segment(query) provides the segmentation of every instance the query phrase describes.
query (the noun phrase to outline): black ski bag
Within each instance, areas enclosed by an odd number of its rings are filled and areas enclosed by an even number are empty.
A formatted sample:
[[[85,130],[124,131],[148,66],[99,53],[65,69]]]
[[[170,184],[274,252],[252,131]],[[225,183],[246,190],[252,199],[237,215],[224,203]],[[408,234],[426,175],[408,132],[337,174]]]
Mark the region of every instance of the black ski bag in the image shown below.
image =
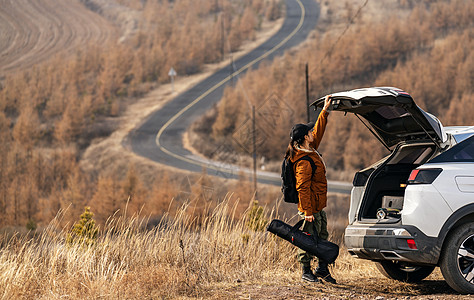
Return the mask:
[[[284,239],[301,249],[306,251],[329,264],[333,263],[339,255],[339,247],[338,245],[323,239],[319,238],[316,229],[314,235],[299,230],[304,221],[305,220],[301,220],[293,226],[287,224],[280,220],[274,219],[267,227],[267,231],[271,232],[279,237]]]

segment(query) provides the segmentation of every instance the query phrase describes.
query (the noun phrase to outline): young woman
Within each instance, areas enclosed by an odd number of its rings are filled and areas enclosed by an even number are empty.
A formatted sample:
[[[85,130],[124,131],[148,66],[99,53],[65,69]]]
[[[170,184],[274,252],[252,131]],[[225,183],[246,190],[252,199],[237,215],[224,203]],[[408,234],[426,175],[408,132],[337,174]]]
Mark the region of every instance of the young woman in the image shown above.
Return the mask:
[[[305,221],[303,225],[303,231],[313,234],[315,226],[320,238],[328,240],[327,221],[326,213],[323,210],[327,202],[327,183],[325,166],[321,156],[317,151],[324,134],[329,113],[327,110],[330,104],[330,95],[326,96],[324,106],[315,124],[296,124],[292,129],[290,135],[291,140],[286,155],[294,164],[294,172],[296,179],[296,188],[298,192],[299,201],[298,206],[298,213]],[[335,279],[331,276],[326,262],[319,260],[319,264],[314,274],[311,270],[311,265],[312,255],[300,249],[298,255],[298,259],[302,266],[303,270],[302,279],[312,282],[318,282],[318,276],[328,282],[336,283]],[[306,160],[298,160],[304,156],[309,156],[314,162],[316,169],[313,175],[311,163]]]

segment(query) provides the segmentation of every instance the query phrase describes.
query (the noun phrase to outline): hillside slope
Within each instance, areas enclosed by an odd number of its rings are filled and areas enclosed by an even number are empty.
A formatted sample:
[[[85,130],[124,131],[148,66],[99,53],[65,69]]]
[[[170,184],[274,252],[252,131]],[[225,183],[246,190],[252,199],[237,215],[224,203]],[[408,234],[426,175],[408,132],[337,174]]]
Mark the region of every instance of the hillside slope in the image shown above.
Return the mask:
[[[66,54],[91,44],[105,44],[117,38],[118,33],[115,27],[104,18],[88,9],[78,0],[22,0],[16,1],[0,0],[0,78],[11,72],[28,68],[61,54]]]
[[[306,122],[305,65],[309,66],[310,99],[315,99],[329,93],[369,86],[394,86],[409,92],[420,107],[438,116],[445,125],[474,125],[472,114],[474,110],[473,76],[474,68],[472,47],[474,8],[469,1],[456,0],[450,1],[356,1],[337,6],[335,2],[324,1],[322,19],[318,32],[302,49],[291,53],[269,65],[245,75],[240,84],[226,90],[220,104],[195,124],[193,129],[188,135],[194,148],[209,158],[221,156],[214,150],[223,144],[229,144],[227,156],[250,156],[235,141],[239,130],[248,119],[248,109],[243,103],[249,102],[257,108],[257,140],[265,141],[258,145],[257,155],[267,162],[267,167],[277,171],[281,157],[289,143],[288,132],[293,124]],[[383,147],[355,117],[334,113],[330,117],[325,137],[320,148],[330,169],[329,178],[350,180],[353,172],[369,165],[389,153]],[[268,108],[273,116],[269,118]]]
[[[182,78],[210,69],[206,65],[227,59],[246,42],[255,40],[257,31],[261,30],[268,20],[277,20],[281,14],[279,2],[262,0],[240,1],[177,0],[173,1],[109,0],[58,1],[48,0],[22,1],[3,1],[0,7],[2,27],[8,28],[0,32],[2,52],[0,65],[8,67],[0,81],[0,217],[0,226],[24,226],[28,222],[45,225],[61,209],[71,207],[66,220],[79,213],[85,205],[91,205],[103,220],[119,208],[133,195],[133,210],[139,210],[142,203],[155,203],[156,214],[161,214],[169,199],[155,199],[151,192],[153,177],[146,176],[137,178],[146,172],[139,167],[135,177],[130,160],[108,160],[105,168],[85,171],[79,163],[88,146],[93,142],[108,136],[119,126],[126,109],[148,93],[169,81],[168,71],[172,66]],[[104,206],[104,198],[121,198]],[[111,183],[113,188],[103,192],[104,182]],[[114,168],[121,172],[101,173]],[[122,180],[131,180],[130,184],[121,185]]]

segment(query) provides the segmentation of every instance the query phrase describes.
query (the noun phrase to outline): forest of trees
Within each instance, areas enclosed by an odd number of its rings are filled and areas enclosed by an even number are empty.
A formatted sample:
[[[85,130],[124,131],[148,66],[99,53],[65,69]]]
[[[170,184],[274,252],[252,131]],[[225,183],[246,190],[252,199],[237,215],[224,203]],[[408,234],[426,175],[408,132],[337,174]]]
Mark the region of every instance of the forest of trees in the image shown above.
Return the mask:
[[[171,179],[159,177],[153,190],[144,187],[132,166],[125,178],[106,178],[92,174],[85,174],[79,167],[78,163],[84,150],[94,138],[108,135],[113,129],[102,125],[102,119],[120,115],[126,106],[145,93],[168,79],[168,71],[172,65],[181,76],[199,72],[206,63],[218,62],[231,52],[237,50],[243,41],[253,39],[263,20],[274,20],[281,15],[281,3],[277,0],[221,0],[217,1],[199,0],[150,1],[122,0],[117,2],[141,13],[142,17],[137,25],[137,32],[126,40],[105,45],[90,45],[76,53],[53,58],[28,70],[6,75],[0,86],[0,226],[23,226],[27,223],[45,225],[62,209],[67,209],[64,221],[74,220],[83,210],[85,205],[89,205],[98,219],[102,223],[119,208],[127,206],[131,213],[137,212],[145,202],[155,203],[153,213],[162,213],[175,195],[168,195],[166,191],[158,193],[156,189],[171,184]]]
[[[242,211],[253,196],[253,188],[245,179],[223,186],[201,173],[184,178],[165,172],[158,172],[155,177],[144,181],[139,171],[132,163],[123,177],[86,173],[80,167],[81,156],[93,139],[109,135],[115,129],[103,120],[122,115],[126,107],[147,92],[168,80],[168,71],[172,65],[181,76],[200,72],[205,64],[220,61],[244,41],[253,39],[263,20],[275,20],[282,12],[282,0],[182,0],[166,1],[116,0],[120,4],[142,13],[136,32],[123,42],[106,45],[89,45],[80,51],[61,56],[27,70],[7,75],[0,83],[0,226],[34,227],[47,224],[60,210],[67,209],[63,222],[74,222],[88,205],[100,226],[119,208],[135,214],[146,205],[146,214],[158,219],[171,205],[181,205],[191,198],[194,210],[204,210],[228,192],[233,192],[235,200],[242,199]],[[288,132],[293,123],[306,121],[304,69],[307,62],[310,70],[310,92],[313,99],[332,92],[364,86],[394,85],[409,92],[422,108],[438,116],[445,125],[473,124],[474,99],[472,87],[474,79],[473,34],[474,7],[467,0],[399,1],[411,11],[408,17],[387,19],[382,22],[354,20],[349,29],[340,39],[338,33],[318,33],[303,47],[247,73],[235,87],[226,89],[223,100],[194,127],[193,140],[205,140],[208,145],[194,144],[205,154],[211,154],[223,144],[234,146],[235,154],[247,156],[237,144],[227,143],[249,116],[248,101],[256,105],[258,115],[267,115],[277,102],[283,109],[270,127],[266,118],[259,118],[258,128],[262,128],[258,154],[278,165],[288,142]],[[352,171],[368,165],[387,153],[356,118],[333,113],[321,149],[329,169],[329,177],[349,180]],[[273,190],[260,188],[259,197],[269,199],[279,198]],[[346,10],[348,20],[356,10]],[[330,25],[331,17],[322,21]]]
[[[235,133],[249,117],[248,101],[257,107],[257,140],[263,140],[257,151],[259,157],[263,156],[276,162],[280,162],[289,142],[289,131],[293,124],[306,122],[305,63],[309,65],[310,96],[314,100],[329,93],[369,86],[394,86],[409,92],[421,108],[439,117],[444,125],[474,125],[474,53],[474,7],[469,0],[440,1],[404,1],[400,3],[411,10],[406,17],[388,17],[381,21],[370,21],[355,19],[344,35],[326,33],[318,36],[301,49],[258,69],[248,73],[241,80],[241,84],[226,89],[222,101],[210,112],[193,126],[193,132],[200,136],[194,139],[194,147],[207,155],[220,144],[231,144],[237,154],[246,154],[233,139]],[[329,178],[351,180],[353,172],[367,166],[388,154],[387,150],[379,143],[356,117],[332,112],[320,149],[330,170],[328,174]],[[265,117],[267,101],[276,98],[277,121],[269,125]],[[273,171],[278,171],[279,164],[275,162]],[[205,135],[206,146],[198,141],[204,140]]]

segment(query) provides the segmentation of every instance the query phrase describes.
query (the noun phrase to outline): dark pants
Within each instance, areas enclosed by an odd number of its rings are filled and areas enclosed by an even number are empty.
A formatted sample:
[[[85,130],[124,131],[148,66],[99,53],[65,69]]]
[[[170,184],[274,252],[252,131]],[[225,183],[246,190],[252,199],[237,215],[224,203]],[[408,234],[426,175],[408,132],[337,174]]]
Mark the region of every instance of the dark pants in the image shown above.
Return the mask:
[[[328,239],[329,234],[327,230],[327,217],[325,212],[322,210],[312,216],[314,216],[314,221],[310,222],[304,221],[302,231],[312,234],[314,234],[314,227],[315,225],[317,231],[320,238],[326,240]],[[298,248],[298,261],[304,266],[310,266],[311,261],[313,256],[305,251]],[[304,220],[304,213],[298,212],[298,213]],[[314,224],[310,224],[314,222]]]

